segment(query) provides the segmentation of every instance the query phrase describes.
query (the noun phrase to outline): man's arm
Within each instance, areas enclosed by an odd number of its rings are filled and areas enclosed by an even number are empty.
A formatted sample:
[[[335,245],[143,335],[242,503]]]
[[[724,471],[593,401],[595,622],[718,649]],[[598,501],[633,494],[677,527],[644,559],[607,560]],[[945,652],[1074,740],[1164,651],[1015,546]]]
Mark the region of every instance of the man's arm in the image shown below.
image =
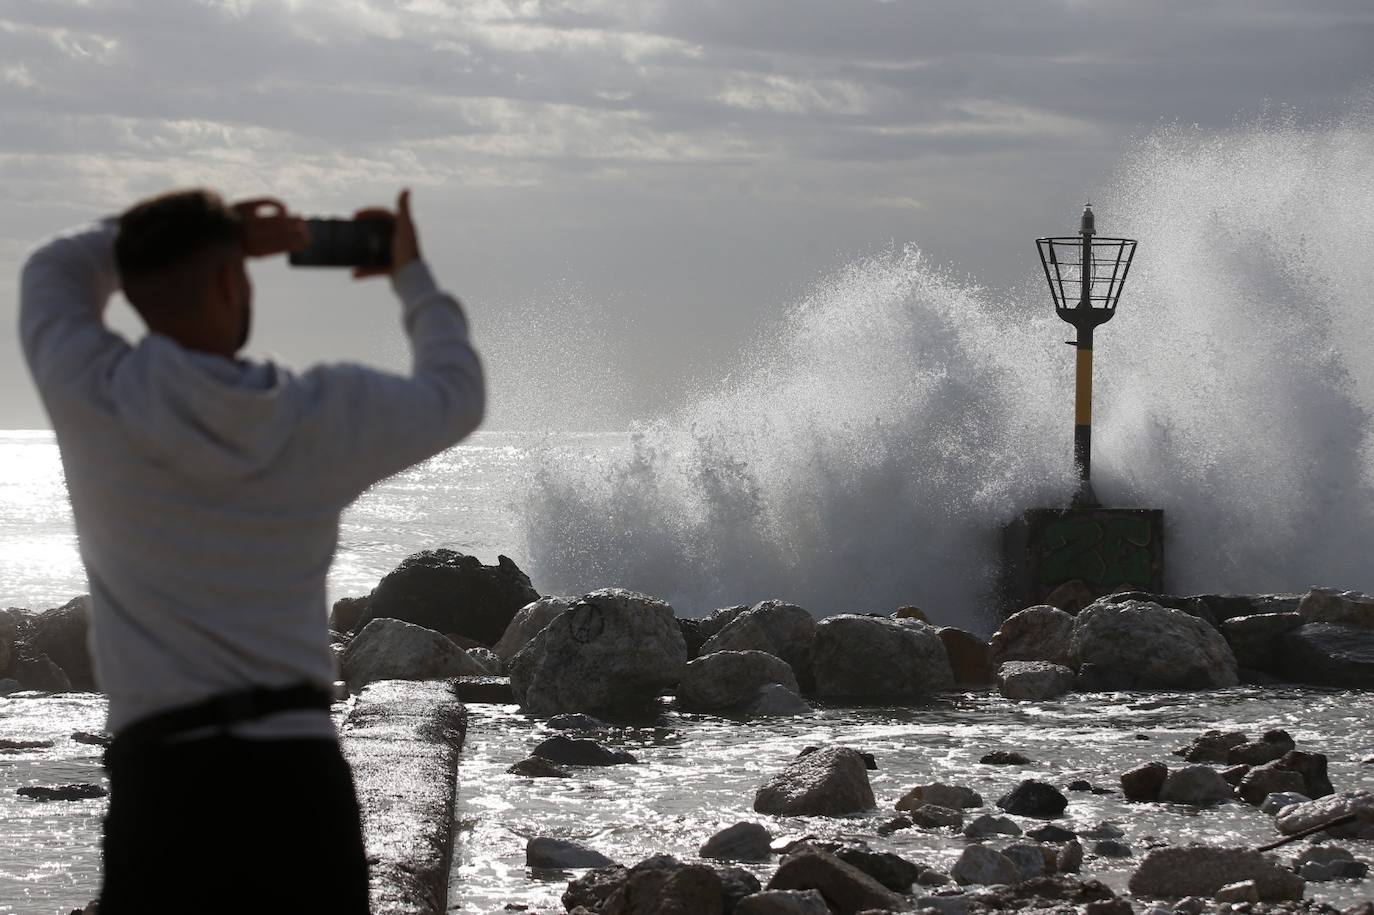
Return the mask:
[[[60,386],[74,386],[90,372],[101,370],[100,356],[127,348],[127,343],[104,326],[103,313],[109,299],[121,286],[113,255],[113,243],[118,223],[113,218],[53,239],[35,250],[22,268],[20,295],[20,340],[33,377],[46,398]]]

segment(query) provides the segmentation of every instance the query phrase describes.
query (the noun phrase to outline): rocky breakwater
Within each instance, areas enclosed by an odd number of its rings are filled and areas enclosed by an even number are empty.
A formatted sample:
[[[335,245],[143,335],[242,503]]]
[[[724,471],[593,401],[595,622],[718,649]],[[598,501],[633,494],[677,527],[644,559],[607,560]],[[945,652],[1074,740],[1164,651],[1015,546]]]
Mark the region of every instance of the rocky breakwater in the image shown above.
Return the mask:
[[[87,646],[90,612],[90,597],[82,594],[62,606],[34,614],[17,608],[0,611],[0,696],[23,689],[45,692],[96,691],[93,668]]]

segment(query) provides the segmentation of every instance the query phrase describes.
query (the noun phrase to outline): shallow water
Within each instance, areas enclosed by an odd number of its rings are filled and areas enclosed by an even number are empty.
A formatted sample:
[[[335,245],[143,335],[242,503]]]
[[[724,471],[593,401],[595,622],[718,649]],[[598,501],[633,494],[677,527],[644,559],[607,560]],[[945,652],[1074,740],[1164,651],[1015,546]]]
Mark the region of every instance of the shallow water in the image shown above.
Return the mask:
[[[878,839],[876,826],[895,815],[895,801],[915,784],[942,781],[970,786],[981,794],[987,807],[966,812],[968,820],[982,811],[1000,814],[995,800],[1023,778],[1038,778],[1062,786],[1079,777],[1101,787],[1117,787],[1120,772],[1153,759],[1178,764],[1171,751],[1210,727],[1259,732],[1281,726],[1305,749],[1327,752],[1336,790],[1374,789],[1374,767],[1358,763],[1374,749],[1374,695],[1334,691],[1240,688],[1211,694],[1141,693],[1071,695],[1051,703],[1009,702],[989,692],[942,697],[918,708],[824,709],[811,718],[742,722],[666,710],[653,726],[619,728],[597,735],[607,745],[632,751],[639,765],[579,770],[572,779],[525,779],[504,770],[555,731],[518,713],[514,706],[473,705],[460,771],[457,836],[449,912],[487,914],[515,901],[542,912],[563,911],[559,898],[575,871],[532,873],[525,865],[524,845],[531,836],[575,838],[627,866],[658,852],[692,859],[700,845],[719,829],[743,819],[764,822],[776,837],[863,838],[868,844],[947,871],[967,842],[948,831],[911,829]],[[1121,889],[1155,836],[1176,844],[1192,841],[1255,846],[1277,838],[1271,818],[1238,801],[1203,811],[1177,805],[1125,803],[1121,796],[1068,792],[1069,808],[1058,821],[1085,828],[1106,819],[1121,826],[1136,855],[1128,860],[1088,856],[1083,871]],[[879,808],[870,815],[843,819],[763,817],[751,811],[755,789],[807,745],[841,743],[874,753],[880,768],[870,774]],[[1309,884],[1308,897],[1343,904],[1374,898],[1374,881]],[[1034,761],[1027,767],[981,766],[979,757],[994,749],[1019,749]],[[1374,859],[1374,842],[1349,842],[1357,857]],[[1304,845],[1296,843],[1284,850],[1289,859]],[[771,866],[754,868],[765,883]],[[1016,817],[1028,829],[1042,821]]]

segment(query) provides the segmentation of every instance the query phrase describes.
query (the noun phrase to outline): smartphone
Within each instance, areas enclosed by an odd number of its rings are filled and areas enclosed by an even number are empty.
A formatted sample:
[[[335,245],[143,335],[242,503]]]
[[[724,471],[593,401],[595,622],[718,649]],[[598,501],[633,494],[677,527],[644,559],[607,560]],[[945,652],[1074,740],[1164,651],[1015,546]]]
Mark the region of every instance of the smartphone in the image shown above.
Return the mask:
[[[393,221],[386,219],[322,219],[306,219],[310,239],[309,244],[301,250],[290,252],[289,263],[294,266],[390,268]]]

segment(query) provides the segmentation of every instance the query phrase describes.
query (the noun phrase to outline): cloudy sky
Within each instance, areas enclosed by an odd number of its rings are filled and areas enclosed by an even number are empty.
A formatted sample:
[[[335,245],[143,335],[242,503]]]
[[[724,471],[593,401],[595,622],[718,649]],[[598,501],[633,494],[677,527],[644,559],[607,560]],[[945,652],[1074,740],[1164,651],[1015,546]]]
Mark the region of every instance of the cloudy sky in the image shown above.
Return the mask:
[[[1133,143],[1166,123],[1223,131],[1261,115],[1320,120],[1347,108],[1374,86],[1374,6],[1367,0],[408,0],[0,0],[0,429],[46,426],[15,346],[15,288],[25,250],[41,237],[175,185],[208,184],[233,197],[273,193],[307,214],[334,214],[393,199],[399,186],[413,186],[425,253],[443,282],[466,300],[492,372],[492,427],[607,427],[672,405],[685,389],[720,378],[817,278],[862,254],[913,241],[939,262],[994,289],[1016,285],[1035,267],[1033,237],[1072,230],[1082,202],[1105,184]],[[405,351],[383,286],[267,263],[256,269],[258,315],[250,353],[301,367],[322,358],[402,367]],[[111,321],[133,336],[139,325],[121,305]]]

